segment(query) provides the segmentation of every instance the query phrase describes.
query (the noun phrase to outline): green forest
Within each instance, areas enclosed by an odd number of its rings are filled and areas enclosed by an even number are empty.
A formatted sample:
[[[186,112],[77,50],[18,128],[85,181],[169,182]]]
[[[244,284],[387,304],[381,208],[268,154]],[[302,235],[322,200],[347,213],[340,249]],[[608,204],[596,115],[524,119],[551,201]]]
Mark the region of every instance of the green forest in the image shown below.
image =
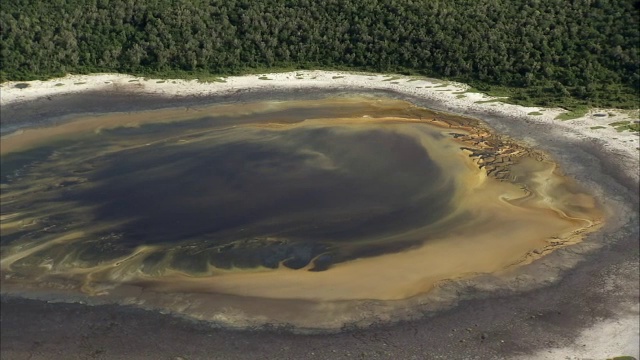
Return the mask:
[[[44,79],[71,73],[118,72],[157,77],[194,77],[208,75],[225,75],[299,69],[337,69],[421,75],[464,82],[481,91],[508,93],[515,102],[546,106],[561,105],[565,107],[594,106],[630,108],[638,106],[639,87],[640,1],[619,0],[323,0],[13,0],[2,2],[0,13],[1,81]]]

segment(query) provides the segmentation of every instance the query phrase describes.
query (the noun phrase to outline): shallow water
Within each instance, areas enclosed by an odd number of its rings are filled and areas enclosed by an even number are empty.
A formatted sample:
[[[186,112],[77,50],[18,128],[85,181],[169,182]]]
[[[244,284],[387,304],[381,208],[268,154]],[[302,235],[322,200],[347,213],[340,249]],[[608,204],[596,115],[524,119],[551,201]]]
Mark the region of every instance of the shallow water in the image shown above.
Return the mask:
[[[399,300],[425,293],[443,281],[485,273],[494,273],[531,261],[560,246],[574,243],[599,226],[602,215],[594,199],[570,180],[560,175],[554,163],[514,144],[497,140],[474,120],[431,112],[401,101],[386,99],[351,98],[316,101],[269,102],[200,108],[193,112],[180,109],[91,117],[47,129],[28,130],[2,139],[2,267],[5,285],[59,287],[92,295],[116,294],[119,286],[130,285],[165,294],[223,294],[287,300],[301,299],[325,302],[362,299]],[[216,317],[222,309],[210,304],[205,311],[198,307],[198,318]],[[169,304],[155,299],[157,306],[190,314]],[[265,309],[261,316],[278,316]]]

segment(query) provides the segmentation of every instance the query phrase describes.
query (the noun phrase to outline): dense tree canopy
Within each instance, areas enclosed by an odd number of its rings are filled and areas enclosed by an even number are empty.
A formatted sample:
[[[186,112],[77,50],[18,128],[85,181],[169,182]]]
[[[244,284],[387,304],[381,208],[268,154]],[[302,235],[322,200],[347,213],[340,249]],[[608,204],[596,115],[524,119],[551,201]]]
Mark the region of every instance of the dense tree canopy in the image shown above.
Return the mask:
[[[640,40],[640,1],[620,0],[539,0],[517,1],[495,0],[241,0],[13,0],[3,2],[0,12],[2,80],[25,80],[49,77],[66,73],[119,72],[164,76],[193,73],[232,74],[287,68],[329,68],[414,73],[469,82],[482,90],[508,86],[521,101],[532,100],[542,105],[570,102],[603,106],[635,106],[640,82],[638,51]]]

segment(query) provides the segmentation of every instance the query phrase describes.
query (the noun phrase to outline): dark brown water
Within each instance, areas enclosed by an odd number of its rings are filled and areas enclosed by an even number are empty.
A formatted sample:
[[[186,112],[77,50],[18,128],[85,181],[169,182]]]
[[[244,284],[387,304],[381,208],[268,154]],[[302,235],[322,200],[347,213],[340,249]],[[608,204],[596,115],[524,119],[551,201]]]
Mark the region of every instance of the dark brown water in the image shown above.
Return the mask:
[[[102,131],[99,138],[69,139],[50,145],[8,155],[3,158],[2,177],[8,193],[35,183],[48,183],[48,187],[3,207],[3,213],[16,213],[25,208],[38,215],[40,223],[51,229],[84,229],[86,222],[112,224],[64,247],[54,262],[67,261],[70,252],[81,263],[112,262],[144,245],[159,246],[163,250],[147,255],[141,271],[152,272],[161,264],[186,272],[205,273],[211,266],[224,269],[286,266],[297,270],[313,262],[312,270],[324,270],[336,262],[402,250],[426,241],[423,236],[412,236],[381,243],[380,238],[424,227],[450,213],[455,184],[433,160],[418,138],[395,130],[412,125],[403,124],[368,126],[348,124],[301,126],[284,129],[254,126],[228,127],[225,120],[205,118],[176,123],[156,124]],[[36,226],[4,237],[1,244],[9,247],[41,235],[43,227]],[[32,266],[34,258],[42,259],[51,255],[52,247],[15,263],[13,267]],[[443,136],[438,132],[424,127],[412,129],[433,142]],[[293,111],[304,120],[310,113],[294,109],[270,114],[273,119],[290,117]],[[76,212],[78,208],[90,208],[90,218]]]

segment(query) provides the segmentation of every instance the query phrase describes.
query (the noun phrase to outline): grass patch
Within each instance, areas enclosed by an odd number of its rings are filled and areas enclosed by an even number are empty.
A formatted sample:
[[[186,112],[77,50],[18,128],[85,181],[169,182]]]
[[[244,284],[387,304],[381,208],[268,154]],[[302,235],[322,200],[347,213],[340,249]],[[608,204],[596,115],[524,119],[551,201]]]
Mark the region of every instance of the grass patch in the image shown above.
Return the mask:
[[[156,81],[156,83],[164,83],[167,81],[163,80],[158,80],[160,81]]]
[[[509,89],[505,88],[492,88],[491,90],[486,92],[487,95],[494,97],[501,97],[507,99],[505,98],[509,98],[512,96],[512,92]]]
[[[630,121],[616,121],[618,122],[614,122],[609,124],[611,126],[615,126],[613,127],[617,126],[626,125],[630,124]]]
[[[398,84],[400,83],[396,81],[392,81],[394,82],[391,82],[391,84]]]
[[[266,76],[261,76],[257,79],[264,80],[272,80],[272,79]]]
[[[402,79],[402,77],[396,76],[392,76],[386,79],[381,80],[383,81],[390,81]]]
[[[332,79],[338,79],[343,78],[346,76],[333,76]]]
[[[30,84],[24,83],[19,83],[14,85],[14,88],[21,89],[27,88],[31,85]]]
[[[640,124],[638,123],[632,123],[629,121],[618,121],[620,122],[616,122],[609,124],[610,126],[614,127],[617,132],[629,131],[632,132],[640,132]]]
[[[538,116],[543,115],[543,113],[538,111],[532,111],[534,112],[529,112],[528,115]]]
[[[82,85],[87,83],[85,82],[76,82],[78,83],[74,83],[74,85]]]
[[[588,111],[588,107],[584,106],[580,106],[572,109],[566,109],[570,111],[560,114],[554,119],[564,121],[580,118],[586,115]]]
[[[456,98],[460,99],[461,98],[465,98],[466,96],[467,95],[459,94],[455,96],[457,97]]]
[[[631,356],[617,356],[615,357],[606,359],[609,360],[638,360],[635,357]]]
[[[64,86],[64,84],[62,83],[58,83],[54,85],[57,87]]]
[[[460,94],[464,94],[468,91],[455,91],[457,92],[452,92],[452,94],[457,94],[455,95]]]
[[[592,126],[594,127],[590,127],[590,129],[595,129],[593,130],[598,129],[604,129],[607,127],[601,126]]]
[[[472,80],[467,82],[474,88],[468,90],[471,92],[479,92],[496,97],[509,97],[503,102],[530,107],[560,107],[569,110],[573,110],[584,107],[590,108],[606,108],[637,109],[637,93],[630,88],[620,85],[603,85],[597,89],[597,97],[594,95],[587,98],[570,95],[577,93],[581,88],[577,86],[574,87],[566,86],[569,94],[562,94],[555,90],[553,84],[548,82],[525,87],[513,87],[485,84],[481,82]],[[466,81],[462,78],[461,83]]]
[[[416,78],[412,78],[406,81],[409,82],[420,81],[421,79]]]
[[[474,87],[470,87],[464,92],[469,93],[474,93],[483,94],[492,97],[503,98],[499,101],[506,103],[511,103],[518,104],[526,106],[536,106],[533,104],[525,104],[516,102],[511,100],[512,94],[507,88],[500,88],[496,87],[488,88],[487,90],[481,89]]]
[[[139,79],[134,79],[127,81],[131,83],[132,82],[139,82]]]
[[[464,92],[469,93],[478,93],[483,94],[486,93],[478,89],[473,87],[470,87]]]

